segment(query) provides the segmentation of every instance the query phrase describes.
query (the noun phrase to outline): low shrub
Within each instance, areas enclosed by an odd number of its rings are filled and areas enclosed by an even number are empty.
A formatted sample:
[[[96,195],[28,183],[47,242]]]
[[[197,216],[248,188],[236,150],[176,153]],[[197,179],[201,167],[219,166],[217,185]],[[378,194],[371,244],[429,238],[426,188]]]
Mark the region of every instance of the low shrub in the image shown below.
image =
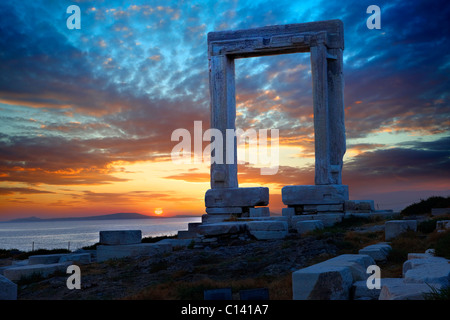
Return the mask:
[[[430,214],[432,208],[446,208],[450,207],[450,196],[448,197],[432,196],[425,200],[422,199],[420,202],[411,204],[402,210],[400,214],[408,216],[411,215],[419,215]]]
[[[438,256],[443,257],[447,259],[450,259],[450,229],[449,231],[443,232],[438,233],[438,238],[434,246],[435,251],[435,255]]]
[[[429,285],[431,289],[431,291],[423,294],[424,298],[424,300],[450,300],[450,286],[445,286],[438,289],[434,287]]]

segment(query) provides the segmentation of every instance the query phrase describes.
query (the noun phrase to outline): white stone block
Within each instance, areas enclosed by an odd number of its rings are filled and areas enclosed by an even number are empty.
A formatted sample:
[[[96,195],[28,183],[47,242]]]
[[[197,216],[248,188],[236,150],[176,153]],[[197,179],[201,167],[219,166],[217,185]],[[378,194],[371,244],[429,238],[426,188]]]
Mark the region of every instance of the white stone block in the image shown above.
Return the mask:
[[[222,207],[245,207],[264,206],[268,205],[269,201],[269,189],[266,187],[256,187],[252,188],[230,188],[210,189],[206,191],[205,198],[205,206],[213,208]]]
[[[350,296],[350,291],[353,281],[352,273],[349,267],[341,266],[333,266],[321,264],[318,264],[293,272],[292,277],[293,300],[348,300]]]
[[[296,185],[292,186],[286,186],[282,188],[282,202],[286,205],[332,204],[343,204],[348,198],[348,186],[344,185]]]
[[[79,264],[86,264],[91,263],[91,254],[89,253],[73,253],[69,254],[65,254],[61,256],[58,262],[60,263],[67,262],[75,262]]]
[[[362,280],[354,282],[352,286],[353,298],[355,300],[359,300],[362,298],[368,298],[371,300],[378,300],[381,292],[382,287],[386,285],[396,285],[403,284],[403,279],[399,278],[384,278],[380,277],[380,288],[375,288],[369,289],[367,285],[367,280]]]
[[[117,259],[127,257],[146,256],[150,256],[170,252],[172,248],[171,244],[165,243],[161,244],[157,243],[138,243],[140,244],[120,245],[101,245],[97,246],[97,261],[100,262],[110,259]]]
[[[17,285],[7,278],[1,275],[0,276],[0,300],[17,300]]]
[[[323,222],[320,220],[305,220],[303,221],[298,221],[296,224],[296,229],[299,234],[305,234],[305,233],[313,231],[317,229],[323,229],[324,227]]]
[[[349,267],[351,271],[354,282],[355,281],[367,279],[369,275],[367,272],[367,268],[371,265],[375,265],[375,262],[373,258],[367,255],[361,254],[344,254],[338,256],[322,262],[323,265],[342,266]]]
[[[269,207],[260,207],[256,208],[250,208],[249,213],[249,217],[268,217],[270,216],[270,212]]]
[[[395,238],[401,234],[409,230],[413,231],[417,231],[417,220],[392,220],[390,221],[386,221],[385,224],[385,241],[389,241]]]
[[[419,254],[408,254],[408,260],[403,263],[402,274],[404,278],[406,273],[409,270],[424,266],[424,265],[427,266],[431,264],[438,263],[442,263],[447,264],[448,260],[442,257],[436,257],[424,254],[422,254],[426,257],[420,256],[416,256]]]
[[[219,223],[229,219],[233,216],[229,214],[205,214],[203,215],[202,216],[202,225],[204,224]]]
[[[323,222],[324,227],[328,227],[340,222],[343,220],[344,214],[342,213],[322,213],[318,214],[308,214],[298,215],[292,216],[291,220],[291,224],[294,229],[298,221],[313,220],[319,220]]]
[[[246,226],[245,222],[240,222],[233,221],[229,222],[223,222],[204,224],[197,227],[197,232],[202,235],[215,236],[225,234],[231,234],[243,232],[245,231]]]
[[[371,257],[376,261],[384,261],[388,258],[387,257],[392,249],[391,246],[385,243],[377,243],[379,244],[370,245],[363,248],[358,251],[359,254],[362,254],[367,255]]]
[[[261,221],[251,221],[246,223],[248,232],[259,240],[281,239],[288,235],[288,223],[284,221],[276,220],[265,220]]]
[[[4,276],[12,281],[17,281],[24,277],[29,277],[37,274],[43,277],[46,277],[58,271],[62,272],[66,272],[67,268],[71,263],[66,262],[66,263],[42,264],[38,264],[15,267],[9,268],[4,270]]]
[[[401,279],[396,279],[398,280],[386,283],[383,285],[379,296],[379,300],[424,300],[424,293],[431,292],[430,286],[424,283],[406,283]],[[441,285],[435,284],[431,285],[438,290]]]
[[[412,264],[410,259],[410,263],[403,267],[408,270],[404,273],[404,283],[426,283],[430,284],[432,283],[439,284],[443,286],[450,285],[450,263],[441,261],[430,259],[418,259],[414,262]]]
[[[142,239],[142,234],[141,230],[114,230],[112,231],[100,231],[100,238],[99,242],[104,245],[123,245],[136,244],[141,243]]]

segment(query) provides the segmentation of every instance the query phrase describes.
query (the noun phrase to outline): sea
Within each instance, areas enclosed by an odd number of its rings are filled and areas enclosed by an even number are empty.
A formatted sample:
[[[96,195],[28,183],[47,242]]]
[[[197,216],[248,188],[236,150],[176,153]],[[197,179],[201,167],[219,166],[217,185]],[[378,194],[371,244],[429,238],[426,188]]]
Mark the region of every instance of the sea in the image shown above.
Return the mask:
[[[175,218],[139,219],[90,220],[64,221],[11,222],[4,223],[0,223],[0,249],[17,249],[23,251],[30,251],[40,249],[64,249],[75,250],[83,247],[92,245],[99,242],[99,231],[116,230],[141,230],[143,238],[148,237],[165,236],[176,235],[179,230],[188,230],[188,223],[195,222],[201,222],[201,217],[189,217]]]

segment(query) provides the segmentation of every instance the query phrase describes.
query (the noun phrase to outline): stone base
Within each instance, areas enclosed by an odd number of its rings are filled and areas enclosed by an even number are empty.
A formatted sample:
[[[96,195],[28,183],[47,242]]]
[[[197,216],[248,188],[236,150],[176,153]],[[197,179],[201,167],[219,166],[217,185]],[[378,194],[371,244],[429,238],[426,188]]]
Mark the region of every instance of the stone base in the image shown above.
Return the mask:
[[[230,222],[225,222],[211,223],[205,224],[198,226],[197,230],[200,235],[210,236],[214,236],[228,234],[233,234],[237,233],[244,232],[246,227],[245,222],[239,222],[234,221]]]
[[[230,188],[210,189],[206,191],[205,198],[205,206],[208,208],[219,208],[240,207],[242,208],[247,207],[264,206],[268,205],[269,201],[269,189],[266,187],[257,187],[253,188]]]
[[[232,218],[234,216],[230,214],[205,214],[203,215],[202,216],[202,224],[206,224],[223,222]]]
[[[318,205],[304,205],[303,208],[303,213],[307,214],[310,213],[329,212],[343,212],[344,207],[343,204],[322,204]]]
[[[337,204],[344,204],[344,202],[349,200],[348,185],[295,185],[293,186],[286,186],[282,188],[282,200],[284,204],[289,206],[312,205]]]
[[[252,236],[259,240],[282,239],[287,236],[288,232],[288,226],[287,222],[276,220],[263,220],[259,221],[251,221],[246,223],[247,229]]]
[[[328,227],[333,225],[342,221],[344,214],[342,213],[323,213],[321,214],[309,214],[292,216],[290,220],[290,226],[291,228],[295,228],[298,221],[313,220],[318,220],[322,221],[324,227]]]

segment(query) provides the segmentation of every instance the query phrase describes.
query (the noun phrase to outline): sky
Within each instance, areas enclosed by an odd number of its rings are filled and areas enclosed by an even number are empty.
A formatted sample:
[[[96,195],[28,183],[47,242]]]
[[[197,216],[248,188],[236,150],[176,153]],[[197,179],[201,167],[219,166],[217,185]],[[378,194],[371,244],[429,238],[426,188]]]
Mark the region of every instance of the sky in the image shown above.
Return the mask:
[[[450,7],[446,1],[293,1],[289,0],[203,1],[52,1],[0,1],[0,220],[23,217],[81,216],[128,212],[151,215],[160,207],[166,216],[181,214],[201,215],[205,213],[204,194],[210,187],[208,158],[201,163],[179,164],[172,163],[171,152],[177,143],[171,140],[172,132],[181,127],[193,132],[194,121],[202,121],[204,131],[210,127],[207,40],[207,32],[336,19],[343,20],[345,41],[344,60],[344,91],[347,150],[344,160],[343,183],[349,186],[350,199],[374,199],[377,208],[397,210],[432,195],[450,196],[450,22]],[[285,185],[314,184],[314,139],[310,58],[308,52],[236,60],[236,127],[244,129],[279,129],[279,169],[275,175],[261,175],[258,167],[249,163],[238,165],[239,187],[265,186],[270,189],[270,209],[275,215],[282,210],[281,189]],[[374,4],[381,8],[381,29],[367,29],[367,7]],[[67,29],[68,6],[80,6],[81,29]]]

